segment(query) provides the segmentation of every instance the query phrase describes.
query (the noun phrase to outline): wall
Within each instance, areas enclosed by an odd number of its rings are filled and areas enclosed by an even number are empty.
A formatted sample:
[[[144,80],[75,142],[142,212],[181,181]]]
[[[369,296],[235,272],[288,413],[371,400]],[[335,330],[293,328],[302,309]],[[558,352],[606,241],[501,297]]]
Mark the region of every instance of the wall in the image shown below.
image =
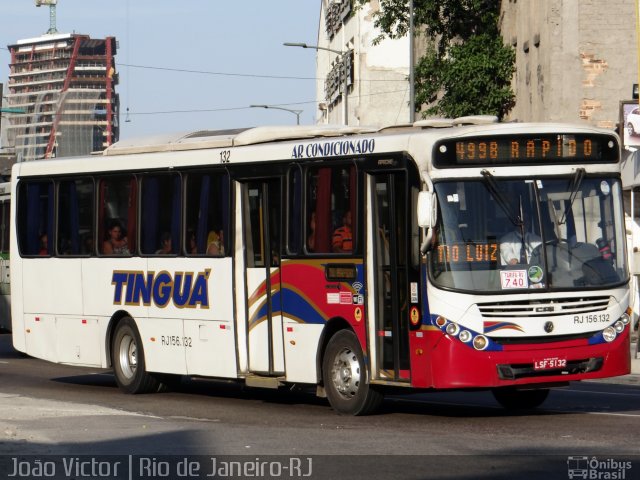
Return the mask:
[[[547,0],[543,1],[503,0],[502,5],[501,27],[505,41],[516,49],[516,73],[513,84],[516,95],[516,106],[509,116],[508,120],[587,122],[592,125],[614,128],[619,119],[619,101],[628,99],[631,95],[632,84],[638,82],[635,18],[635,5],[633,0]]]

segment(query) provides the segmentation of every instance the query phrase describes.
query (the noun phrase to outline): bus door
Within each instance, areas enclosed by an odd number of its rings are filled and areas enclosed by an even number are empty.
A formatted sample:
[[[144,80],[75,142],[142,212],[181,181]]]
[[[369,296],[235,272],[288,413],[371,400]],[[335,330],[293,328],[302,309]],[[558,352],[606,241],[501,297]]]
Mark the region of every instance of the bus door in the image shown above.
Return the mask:
[[[245,271],[247,316],[248,371],[262,375],[276,376],[284,373],[284,360],[283,333],[280,292],[280,274],[282,187],[280,178],[248,181],[242,184],[242,226],[245,248],[245,256],[246,267]]]
[[[409,316],[410,302],[417,302],[417,291],[413,299],[409,299],[409,287],[417,289],[417,279],[410,278],[411,270],[409,266],[411,255],[408,236],[411,210],[408,199],[406,172],[387,172],[368,176],[368,195],[371,200],[371,226],[368,230],[368,242],[373,248],[368,249],[367,265],[372,266],[369,278],[374,284],[369,286],[369,311],[373,313],[374,328],[375,350],[374,362],[372,366],[374,378],[398,381],[410,381],[409,344]]]

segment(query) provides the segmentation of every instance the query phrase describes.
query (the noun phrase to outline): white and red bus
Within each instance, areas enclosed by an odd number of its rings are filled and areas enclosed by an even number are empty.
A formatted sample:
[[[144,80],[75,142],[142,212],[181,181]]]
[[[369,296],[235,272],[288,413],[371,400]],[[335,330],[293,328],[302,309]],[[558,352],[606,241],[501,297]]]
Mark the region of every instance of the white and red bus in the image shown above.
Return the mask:
[[[314,385],[339,413],[364,414],[378,407],[386,390],[491,389],[504,407],[531,408],[543,403],[550,388],[573,381],[622,375],[630,372],[629,277],[627,266],[618,137],[612,132],[582,125],[490,123],[484,116],[432,121],[378,130],[342,127],[263,127],[119,142],[98,156],[19,163],[13,169],[11,254],[13,342],[16,350],[57,363],[113,368],[118,385],[128,393],[151,392],[181,376],[236,379],[252,386]]]
[[[0,184],[0,331],[10,331],[11,327],[10,296],[10,267],[9,262],[10,224],[10,201],[11,187],[10,182],[4,182]]]

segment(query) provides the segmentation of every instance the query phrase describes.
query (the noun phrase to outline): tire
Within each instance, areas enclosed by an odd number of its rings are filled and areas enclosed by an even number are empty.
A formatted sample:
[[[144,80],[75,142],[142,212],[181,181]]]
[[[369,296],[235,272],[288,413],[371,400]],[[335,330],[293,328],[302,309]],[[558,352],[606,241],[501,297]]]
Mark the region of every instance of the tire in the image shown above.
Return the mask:
[[[525,390],[519,390],[509,387],[508,387],[494,389],[492,392],[496,400],[505,408],[509,410],[532,409],[539,407],[546,399],[549,393],[549,389]]]
[[[116,381],[120,389],[127,393],[134,394],[156,392],[160,390],[163,385],[155,377],[146,372],[145,365],[144,352],[140,336],[132,318],[125,317],[117,324],[112,343],[112,363]]]
[[[383,398],[383,394],[369,384],[367,370],[359,342],[355,334],[349,330],[341,330],[330,339],[323,357],[323,381],[326,394],[330,404],[334,410],[340,414],[351,415],[366,415],[374,412],[381,405]]]

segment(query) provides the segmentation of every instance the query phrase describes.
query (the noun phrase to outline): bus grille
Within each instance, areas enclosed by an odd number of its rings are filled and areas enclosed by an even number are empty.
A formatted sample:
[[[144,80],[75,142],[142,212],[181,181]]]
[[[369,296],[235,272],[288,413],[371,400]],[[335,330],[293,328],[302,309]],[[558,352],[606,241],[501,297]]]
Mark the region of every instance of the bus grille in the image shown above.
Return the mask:
[[[510,317],[542,317],[559,316],[572,314],[597,312],[606,310],[609,306],[611,297],[607,296],[594,296],[596,297],[562,298],[556,298],[545,300],[530,300],[510,302],[481,303],[477,304],[480,312],[483,318],[492,319]]]

